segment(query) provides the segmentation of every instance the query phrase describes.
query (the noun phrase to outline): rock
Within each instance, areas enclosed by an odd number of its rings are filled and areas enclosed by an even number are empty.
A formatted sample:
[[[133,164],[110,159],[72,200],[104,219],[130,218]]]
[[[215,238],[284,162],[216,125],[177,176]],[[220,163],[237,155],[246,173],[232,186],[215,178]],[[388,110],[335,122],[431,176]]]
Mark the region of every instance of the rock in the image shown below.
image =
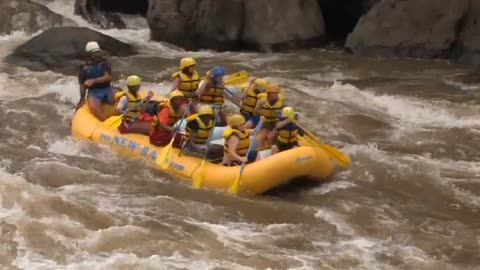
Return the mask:
[[[461,33],[456,52],[458,55],[458,59],[461,63],[472,64],[480,65],[480,1],[472,1],[464,25],[463,32]]]
[[[377,3],[369,12],[362,16],[354,30],[347,38],[345,47],[357,54],[426,58],[432,58],[449,57],[451,53],[451,48],[455,44],[461,23],[468,10],[470,0],[406,0],[402,1],[392,0],[385,0]]]
[[[44,6],[29,0],[18,0],[14,1],[0,1],[0,34],[10,34],[15,31],[23,31],[30,34],[49,27],[67,25],[72,26],[76,24],[74,22],[62,16],[51,11],[51,10]]]
[[[186,46],[192,38],[186,35],[192,35],[192,29],[185,31],[188,27],[188,18],[192,17],[195,6],[193,2],[184,1],[181,5],[177,5],[177,0],[167,0],[159,1],[151,0],[149,3],[149,7],[147,13],[147,20],[149,25],[151,40],[164,41],[181,46]]]
[[[245,19],[241,38],[241,42],[250,48],[258,49],[267,48],[267,51],[271,46],[275,50],[282,48],[287,49],[320,45],[325,36],[325,27],[322,12],[317,0],[284,0],[280,1],[262,0],[254,1],[243,1],[245,5]]]
[[[285,48],[291,49],[320,43],[325,35],[325,30],[322,13],[317,0],[294,0],[276,1],[260,0],[254,1],[232,0],[186,0],[182,1],[176,0],[151,0],[147,14],[147,19],[150,27],[152,40],[169,42],[183,47],[188,50],[196,50],[204,48],[219,50],[258,49],[265,50]]]
[[[380,0],[318,0],[323,12],[326,28],[326,33],[329,43],[333,43],[338,46],[344,46],[346,36],[353,31],[359,19],[363,14],[367,13],[374,4]]]
[[[85,55],[85,46],[88,41],[97,41],[102,49],[109,55],[114,56],[124,57],[136,54],[136,50],[130,45],[119,41],[111,37],[88,28],[78,27],[56,27],[49,29],[34,37],[30,40],[22,45],[16,48],[12,54],[5,58],[7,63],[28,68],[35,71],[40,71],[51,70],[65,74],[73,75],[77,73],[78,67]]]
[[[126,24],[122,21],[119,15],[113,13],[105,12],[101,11],[101,0],[75,0],[74,9],[74,14],[80,16],[90,23],[98,25],[105,29],[109,29],[113,28],[124,29],[126,28]]]

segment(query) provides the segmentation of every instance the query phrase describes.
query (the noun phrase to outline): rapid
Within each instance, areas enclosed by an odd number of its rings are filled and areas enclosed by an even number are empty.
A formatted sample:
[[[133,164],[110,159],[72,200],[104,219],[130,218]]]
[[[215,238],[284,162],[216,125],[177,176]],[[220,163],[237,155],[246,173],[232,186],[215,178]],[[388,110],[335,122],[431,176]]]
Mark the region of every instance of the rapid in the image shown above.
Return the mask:
[[[101,30],[73,15],[73,1],[54,0],[45,2],[48,8],[81,24],[140,48],[140,55],[121,60],[135,73],[146,78],[146,87],[160,94],[166,94],[170,86],[169,75],[175,70],[180,58],[188,54],[197,58],[201,72],[216,64],[223,64],[231,72],[246,69],[252,75],[266,78],[280,83],[290,105],[302,112],[301,121],[324,140],[350,155],[352,163],[348,170],[340,170],[322,185],[304,187],[295,185],[261,196],[244,197],[208,190],[197,190],[137,160],[121,157],[107,147],[70,137],[70,124],[79,96],[77,78],[51,72],[34,72],[2,63],[3,58],[32,36],[22,32],[0,37],[0,123],[0,269],[480,269],[480,131],[480,85],[461,83],[451,78],[471,70],[445,61],[375,59],[349,55],[339,51],[318,49],[286,53],[186,52],[171,45],[149,41],[149,30],[143,18],[123,15],[129,28],[124,30]],[[116,73],[115,85],[122,85],[129,74]]]

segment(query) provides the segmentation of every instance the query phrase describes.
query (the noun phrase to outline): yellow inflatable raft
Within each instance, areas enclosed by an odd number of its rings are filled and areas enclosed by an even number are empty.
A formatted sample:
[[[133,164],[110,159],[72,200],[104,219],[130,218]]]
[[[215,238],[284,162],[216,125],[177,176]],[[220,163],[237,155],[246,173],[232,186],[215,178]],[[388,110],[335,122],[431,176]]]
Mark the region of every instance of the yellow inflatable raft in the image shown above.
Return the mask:
[[[303,146],[269,156],[269,149],[262,153],[263,158],[253,163],[246,165],[240,180],[239,193],[248,194],[261,194],[273,188],[286,183],[295,178],[302,177],[321,180],[330,175],[333,167],[328,154],[320,147]],[[108,144],[121,154],[129,156],[142,158],[160,169],[156,162],[157,156],[162,147],[151,145],[148,137],[140,134],[123,134],[107,126],[92,115],[88,107],[84,105],[75,112],[72,122],[72,136],[87,139],[103,144]],[[228,167],[206,161],[203,170],[199,170],[203,159],[182,155],[179,148],[173,148],[169,167],[167,171],[191,183],[193,178],[199,176],[196,174],[202,174],[202,187],[223,190],[228,190],[238,177],[241,166]],[[212,143],[223,144],[223,140],[217,140]]]

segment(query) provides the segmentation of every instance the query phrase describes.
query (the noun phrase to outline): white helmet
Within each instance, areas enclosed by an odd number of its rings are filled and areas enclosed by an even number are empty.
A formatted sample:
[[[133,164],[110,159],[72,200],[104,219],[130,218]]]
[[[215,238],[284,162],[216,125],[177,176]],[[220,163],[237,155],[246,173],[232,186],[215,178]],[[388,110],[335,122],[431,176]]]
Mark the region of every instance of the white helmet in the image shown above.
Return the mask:
[[[92,52],[96,52],[100,51],[100,47],[98,43],[94,41],[90,41],[92,42],[88,42],[86,46],[86,51],[87,53]]]

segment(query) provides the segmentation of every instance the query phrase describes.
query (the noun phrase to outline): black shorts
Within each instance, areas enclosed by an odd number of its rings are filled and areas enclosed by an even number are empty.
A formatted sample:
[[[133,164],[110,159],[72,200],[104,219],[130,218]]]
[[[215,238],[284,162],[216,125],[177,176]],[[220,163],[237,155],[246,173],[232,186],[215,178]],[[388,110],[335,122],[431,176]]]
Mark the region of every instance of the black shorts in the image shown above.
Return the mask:
[[[299,146],[297,142],[286,144],[281,142],[276,139],[274,143],[278,148],[280,152],[283,151],[289,150],[297,146]]]
[[[262,129],[266,129],[270,131],[272,131],[276,129],[276,122],[274,123],[263,123]]]

